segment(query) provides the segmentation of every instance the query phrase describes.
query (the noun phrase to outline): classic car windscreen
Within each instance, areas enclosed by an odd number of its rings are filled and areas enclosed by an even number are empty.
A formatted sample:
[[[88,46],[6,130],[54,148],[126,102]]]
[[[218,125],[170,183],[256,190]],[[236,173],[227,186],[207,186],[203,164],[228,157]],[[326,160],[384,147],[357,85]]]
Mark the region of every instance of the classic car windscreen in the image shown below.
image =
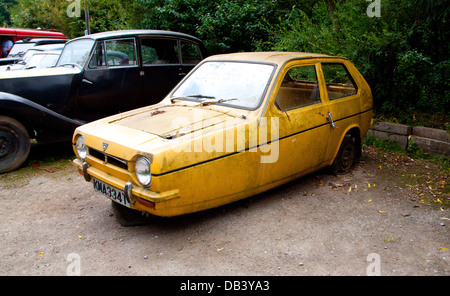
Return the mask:
[[[91,51],[95,41],[86,39],[82,40],[75,41],[66,45],[62,53],[58,62],[57,66],[62,66],[66,64],[74,64],[78,65],[83,69],[89,57]]]
[[[60,56],[56,53],[45,53],[41,54],[37,54],[32,57],[31,58],[28,63],[27,62],[26,68],[47,68],[51,67],[55,65],[59,57]]]
[[[193,100],[197,100],[201,102],[215,104],[222,104],[233,107],[249,109],[254,109],[258,107],[271,78],[274,70],[274,65],[241,62],[205,62],[183,82],[173,94],[172,98]]]
[[[9,58],[14,57],[22,57],[30,48],[34,47],[35,44],[33,43],[23,43],[25,44],[16,43],[11,50],[8,55]]]

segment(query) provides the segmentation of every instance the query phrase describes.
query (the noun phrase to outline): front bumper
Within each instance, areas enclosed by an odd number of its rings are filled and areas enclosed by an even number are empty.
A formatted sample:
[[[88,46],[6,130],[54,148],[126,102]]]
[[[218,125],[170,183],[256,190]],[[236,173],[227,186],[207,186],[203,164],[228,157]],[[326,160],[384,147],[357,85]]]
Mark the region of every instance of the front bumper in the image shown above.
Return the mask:
[[[131,208],[136,210],[148,212],[151,214],[157,214],[158,204],[164,203],[180,197],[178,189],[164,192],[155,192],[136,185],[132,184],[130,180],[122,180],[95,167],[96,166],[91,166],[87,163],[79,159],[74,159],[73,164],[78,167],[79,173],[83,176],[86,181],[91,182],[93,177],[125,192],[128,196],[131,202]]]

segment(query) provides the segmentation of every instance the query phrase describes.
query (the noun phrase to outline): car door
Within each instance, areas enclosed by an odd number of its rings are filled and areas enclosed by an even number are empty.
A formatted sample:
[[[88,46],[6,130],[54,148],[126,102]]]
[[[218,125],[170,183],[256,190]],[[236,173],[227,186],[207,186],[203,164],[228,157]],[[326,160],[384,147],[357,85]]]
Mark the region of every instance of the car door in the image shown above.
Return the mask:
[[[94,51],[83,75],[76,99],[77,111],[77,119],[90,121],[121,112],[124,112],[137,107],[139,98],[142,92],[141,74],[137,57],[136,42],[135,38],[124,38],[117,39],[97,41]]]
[[[201,50],[199,44],[183,39],[179,39],[179,45],[181,56],[181,62],[179,76],[179,80],[183,79],[199,62],[204,58]]]
[[[178,39],[174,38],[160,38],[150,36],[146,37],[144,35],[141,39],[142,64],[143,80],[143,96],[148,105],[157,103],[162,100],[183,77],[185,72],[181,66],[180,59],[180,55]]]
[[[361,105],[359,99],[358,87],[343,60],[324,60],[321,64],[321,68],[326,91],[324,95],[329,111],[329,119],[332,123],[333,128],[331,132],[329,142],[326,158],[333,159],[339,150],[341,142],[347,131],[353,127],[358,127],[361,113]]]
[[[146,37],[141,37],[142,68],[143,74],[143,95],[149,104],[153,104],[162,100],[203,58],[199,45],[188,40],[173,38],[166,38],[150,36]]]
[[[278,82],[275,86],[273,95],[266,112],[266,117],[278,118],[279,133],[278,150],[278,159],[274,162],[262,164],[261,185],[297,177],[312,171],[323,165],[328,142],[332,128],[328,120],[328,105],[323,103],[323,86],[319,83],[320,65],[314,62],[305,64],[300,61],[295,61],[287,64],[280,73]]]

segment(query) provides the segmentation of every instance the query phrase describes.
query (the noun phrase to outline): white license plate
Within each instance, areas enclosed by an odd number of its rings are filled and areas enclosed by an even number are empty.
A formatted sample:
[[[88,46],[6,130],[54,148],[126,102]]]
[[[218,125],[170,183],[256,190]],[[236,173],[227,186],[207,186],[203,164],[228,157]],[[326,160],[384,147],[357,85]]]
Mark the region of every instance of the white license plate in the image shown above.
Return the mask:
[[[95,190],[101,193],[115,202],[116,202],[130,208],[130,202],[129,198],[125,196],[124,191],[116,188],[105,183],[97,179],[93,178],[93,186]]]

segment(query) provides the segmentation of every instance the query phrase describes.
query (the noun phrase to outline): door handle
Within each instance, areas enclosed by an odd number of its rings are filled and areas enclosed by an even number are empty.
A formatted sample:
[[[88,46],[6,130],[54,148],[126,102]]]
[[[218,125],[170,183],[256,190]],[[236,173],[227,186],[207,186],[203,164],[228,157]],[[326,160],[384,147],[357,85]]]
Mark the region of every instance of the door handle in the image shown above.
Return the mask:
[[[332,118],[331,112],[328,112],[328,117],[330,121],[332,128],[335,129],[336,127],[334,122]]]
[[[86,79],[82,79],[82,82],[85,83],[92,85],[93,85],[93,82],[90,81]]]

